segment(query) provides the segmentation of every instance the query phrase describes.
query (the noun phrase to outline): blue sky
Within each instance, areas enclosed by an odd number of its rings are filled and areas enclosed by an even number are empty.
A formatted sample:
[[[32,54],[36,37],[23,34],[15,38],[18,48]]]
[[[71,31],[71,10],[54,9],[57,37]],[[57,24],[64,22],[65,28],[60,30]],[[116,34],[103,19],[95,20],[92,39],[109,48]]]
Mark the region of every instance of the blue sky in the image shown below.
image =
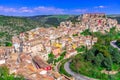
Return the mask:
[[[97,12],[109,14],[120,14],[120,0],[0,0],[0,15],[4,15],[19,16],[26,16],[41,15],[58,14],[74,14],[91,13],[97,13]]]

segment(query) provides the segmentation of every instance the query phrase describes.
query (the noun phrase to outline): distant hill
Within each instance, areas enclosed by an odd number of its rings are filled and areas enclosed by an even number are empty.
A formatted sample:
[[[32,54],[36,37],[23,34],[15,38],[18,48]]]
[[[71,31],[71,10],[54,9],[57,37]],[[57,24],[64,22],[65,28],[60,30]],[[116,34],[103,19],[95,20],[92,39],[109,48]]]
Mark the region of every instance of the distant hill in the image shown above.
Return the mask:
[[[26,18],[31,19],[38,22],[42,24],[42,26],[47,27],[53,26],[57,27],[60,23],[61,22],[66,20],[70,18],[71,17],[73,16],[71,15],[39,15],[37,16],[28,17]]]
[[[109,14],[111,15],[107,15],[107,17],[120,17],[120,14]]]
[[[4,44],[3,45],[5,44],[3,43],[10,42],[11,41],[11,37],[14,35],[16,35],[22,32],[24,32],[30,30],[34,28],[42,26],[41,25],[41,24],[30,19],[24,18],[25,17],[20,17],[6,16],[0,16],[0,45]]]
[[[120,23],[120,14],[110,14],[112,15],[107,15],[108,18],[116,19],[118,22],[119,25]]]
[[[20,17],[6,16],[0,15],[0,46],[3,45],[7,45],[4,43],[9,42],[11,42],[11,39],[13,35],[17,35],[22,32],[23,32],[39,27],[49,27],[53,26],[57,27],[61,21],[65,21],[66,20],[70,17],[72,16],[66,15],[41,15],[37,16],[25,17]]]
[[[6,45],[5,43],[11,42],[11,39],[13,35],[17,35],[22,32],[23,32],[39,27],[52,27],[50,26],[57,27],[60,23],[60,22],[68,20],[70,20],[74,23],[78,21],[77,20],[79,16],[80,15],[40,15],[34,16],[24,17],[20,17],[8,16],[0,15],[0,46],[2,45]],[[113,19],[117,19],[119,24],[120,24],[120,15],[108,15],[106,16]]]

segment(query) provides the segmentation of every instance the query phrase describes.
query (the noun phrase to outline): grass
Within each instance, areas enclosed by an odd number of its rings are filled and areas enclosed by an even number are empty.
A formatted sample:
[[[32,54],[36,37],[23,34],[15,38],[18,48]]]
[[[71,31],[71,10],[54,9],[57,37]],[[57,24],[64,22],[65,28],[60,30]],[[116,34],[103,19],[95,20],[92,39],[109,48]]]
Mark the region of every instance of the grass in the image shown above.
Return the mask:
[[[66,72],[64,68],[64,64],[69,60],[63,60],[61,63],[59,70],[60,74],[63,74],[69,77],[71,77],[71,75]]]

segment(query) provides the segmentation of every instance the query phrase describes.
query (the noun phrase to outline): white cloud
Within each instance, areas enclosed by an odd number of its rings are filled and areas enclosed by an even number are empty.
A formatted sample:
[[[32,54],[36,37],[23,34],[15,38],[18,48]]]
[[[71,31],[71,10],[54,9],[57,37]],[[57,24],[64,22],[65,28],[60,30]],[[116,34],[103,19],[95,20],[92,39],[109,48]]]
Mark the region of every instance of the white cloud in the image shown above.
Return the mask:
[[[5,12],[16,12],[16,9],[15,8],[11,8],[0,6],[0,11]]]
[[[76,12],[83,13],[87,11],[87,9],[75,9],[71,11]]]
[[[66,10],[63,9],[52,7],[38,6],[40,7],[36,7],[33,9],[37,12],[47,12],[55,14],[57,13],[60,14],[64,14],[64,11]]]
[[[24,14],[28,13],[28,16],[30,14],[34,14],[32,15],[37,14],[35,15],[42,14],[79,14],[83,13],[87,11],[87,9],[65,9],[53,7],[40,6],[36,7],[30,7],[32,8],[28,7],[21,7],[17,8],[11,7],[0,6],[0,12],[3,13],[9,14],[9,12],[14,15],[15,14]]]
[[[96,8],[106,8],[106,6],[101,5],[99,6],[93,7]]]
[[[26,12],[24,13],[28,13],[35,12],[33,10],[28,8],[29,7],[23,7],[19,8],[19,11],[18,12],[23,13]]]

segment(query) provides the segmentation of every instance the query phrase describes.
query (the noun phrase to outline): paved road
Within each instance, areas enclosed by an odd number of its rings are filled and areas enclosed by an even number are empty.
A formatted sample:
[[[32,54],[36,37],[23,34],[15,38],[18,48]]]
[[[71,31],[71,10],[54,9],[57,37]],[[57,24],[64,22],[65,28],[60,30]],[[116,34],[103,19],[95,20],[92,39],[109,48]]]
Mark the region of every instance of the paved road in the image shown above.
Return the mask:
[[[61,61],[60,61],[56,63],[56,66],[54,66],[54,70],[57,72],[59,72],[59,69]]]
[[[66,71],[68,73],[74,77],[75,79],[76,80],[98,80],[96,79],[88,78],[88,77],[78,74],[74,72],[69,68],[70,64],[70,59],[69,61],[65,63],[64,68]],[[115,44],[116,40],[114,41],[112,41],[110,42],[111,46],[115,47],[113,48],[118,48],[119,52],[120,51],[120,47],[119,49]]]
[[[91,79],[82,75],[78,74],[74,72],[69,68],[70,64],[70,61],[69,61],[65,63],[64,68],[66,71],[68,73],[74,77],[75,79],[76,80],[94,80],[92,79]]]
[[[115,48],[117,48],[120,52],[120,48],[116,46],[118,45],[115,44],[116,40],[113,41],[111,41],[110,44],[112,46]]]

